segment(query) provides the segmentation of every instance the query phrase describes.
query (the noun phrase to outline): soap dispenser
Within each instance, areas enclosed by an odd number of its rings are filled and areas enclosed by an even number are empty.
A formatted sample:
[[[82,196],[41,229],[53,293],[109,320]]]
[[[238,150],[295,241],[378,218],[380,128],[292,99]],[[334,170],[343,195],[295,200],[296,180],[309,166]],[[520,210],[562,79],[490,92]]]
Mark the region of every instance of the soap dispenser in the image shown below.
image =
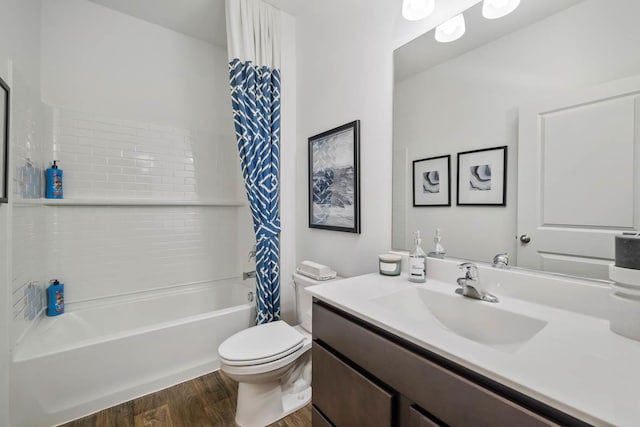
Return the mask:
[[[420,230],[415,232],[415,249],[411,253],[409,259],[409,280],[413,282],[424,283],[426,280],[426,255],[424,251],[421,246]]]
[[[429,252],[428,256],[430,257],[437,258],[444,258],[446,254],[446,252],[444,248],[441,243],[441,238],[440,229],[436,228],[434,239],[433,239],[435,244],[434,249],[433,251]]]

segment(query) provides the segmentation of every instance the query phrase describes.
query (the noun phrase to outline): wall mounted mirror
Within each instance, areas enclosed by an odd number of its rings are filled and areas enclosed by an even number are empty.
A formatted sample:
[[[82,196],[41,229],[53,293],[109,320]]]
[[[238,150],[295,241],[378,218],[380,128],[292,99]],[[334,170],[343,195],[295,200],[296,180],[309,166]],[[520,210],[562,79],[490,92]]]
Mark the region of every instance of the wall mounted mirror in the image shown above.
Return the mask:
[[[464,12],[467,34],[452,43],[436,43],[433,30],[394,51],[393,210],[392,248],[410,249],[414,230],[422,230],[424,251],[431,251],[431,239],[437,227],[441,229],[442,243],[450,257],[490,262],[497,253],[509,252],[512,265],[606,280],[614,254],[614,234],[640,229],[640,135],[636,134],[640,126],[640,29],[634,17],[640,16],[640,2],[633,0],[524,0],[511,15],[495,20],[483,19],[481,2]],[[457,182],[452,182],[451,206],[413,206],[412,164],[414,160],[450,155],[452,180],[458,175],[456,157],[458,153],[507,145],[506,206],[462,206],[454,203]]]
[[[9,97],[10,91],[8,85],[0,77],[0,203],[8,203],[8,158],[9,136]]]

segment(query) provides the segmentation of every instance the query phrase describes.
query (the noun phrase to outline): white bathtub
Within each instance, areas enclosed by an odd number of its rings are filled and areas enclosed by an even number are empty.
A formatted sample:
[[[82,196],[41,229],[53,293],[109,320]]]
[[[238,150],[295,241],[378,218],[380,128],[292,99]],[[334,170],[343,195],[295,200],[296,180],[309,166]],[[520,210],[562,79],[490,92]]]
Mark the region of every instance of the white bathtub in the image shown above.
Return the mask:
[[[222,341],[233,334],[252,325],[255,315],[253,296],[254,285],[236,280],[224,280],[103,300],[68,305],[66,314],[52,318],[43,318],[16,347],[12,355],[11,384],[11,424],[15,427],[33,427],[59,424],[176,384],[218,369],[217,348]]]

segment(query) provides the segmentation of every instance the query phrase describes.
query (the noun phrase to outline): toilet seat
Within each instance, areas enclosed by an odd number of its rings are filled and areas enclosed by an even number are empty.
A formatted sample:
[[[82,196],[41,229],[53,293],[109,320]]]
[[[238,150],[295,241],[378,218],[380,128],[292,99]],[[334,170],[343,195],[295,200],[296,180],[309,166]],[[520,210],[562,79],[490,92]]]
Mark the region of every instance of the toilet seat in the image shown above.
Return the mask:
[[[305,337],[295,329],[283,321],[278,321],[252,327],[242,331],[225,340],[219,347],[218,352],[222,363],[228,366],[245,366],[262,365],[282,359],[300,350],[304,344]]]

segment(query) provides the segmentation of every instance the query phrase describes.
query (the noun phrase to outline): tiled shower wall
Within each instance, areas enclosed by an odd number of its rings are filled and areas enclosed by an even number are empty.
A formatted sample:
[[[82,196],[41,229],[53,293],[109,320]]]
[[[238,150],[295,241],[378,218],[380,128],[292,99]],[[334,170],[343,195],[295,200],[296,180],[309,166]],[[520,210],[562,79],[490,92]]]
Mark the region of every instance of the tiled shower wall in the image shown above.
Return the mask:
[[[81,207],[50,207],[47,212],[49,246],[46,270],[51,277],[58,277],[65,285],[65,294],[68,302],[121,294],[180,284],[235,276],[239,274],[237,263],[237,207]]]
[[[30,123],[16,139],[18,143],[13,151],[14,178],[13,263],[14,343],[44,308],[44,289],[49,279],[57,278],[64,283],[67,303],[190,283],[238,276],[247,266],[244,256],[253,242],[247,206],[215,206],[216,202],[236,202],[246,205],[231,122],[227,133],[195,131],[110,118],[48,106],[36,111],[15,111],[16,119]],[[64,173],[64,201],[94,201],[94,205],[71,206],[65,205],[44,206],[36,200],[44,194],[43,171],[53,159],[59,160]],[[167,201],[169,206],[135,206],[135,201]],[[109,206],[109,201],[132,204],[120,206]],[[204,202],[205,206],[192,206],[191,202]],[[171,205],[182,200],[186,205]]]
[[[238,254],[249,249],[251,243],[239,244],[239,236],[251,236],[250,223],[244,223],[239,211],[248,207],[226,206],[46,206],[47,240],[46,273],[64,282],[68,302],[141,291],[160,287],[238,276],[241,267]],[[150,200],[222,202],[242,202],[246,199],[243,190],[231,121],[227,132],[205,132],[109,118],[57,108],[49,108],[47,121],[53,140],[52,153],[64,171],[65,200]]]
[[[43,107],[38,93],[20,80],[20,75],[16,74],[14,82],[14,93],[12,99],[12,143],[10,152],[12,169],[11,193],[12,211],[12,246],[11,250],[12,264],[12,315],[14,327],[12,329],[12,342],[16,341],[26,330],[31,321],[41,313],[44,307],[44,290],[46,277],[44,273],[45,236],[44,207],[33,200],[40,198],[43,191],[44,146]]]
[[[47,126],[52,134],[53,142],[50,160],[59,160],[65,175],[64,184],[65,198],[101,198],[171,200],[236,200],[243,196],[230,108],[229,110],[229,127],[218,132],[191,130],[103,117],[96,115],[53,107],[47,109]]]

